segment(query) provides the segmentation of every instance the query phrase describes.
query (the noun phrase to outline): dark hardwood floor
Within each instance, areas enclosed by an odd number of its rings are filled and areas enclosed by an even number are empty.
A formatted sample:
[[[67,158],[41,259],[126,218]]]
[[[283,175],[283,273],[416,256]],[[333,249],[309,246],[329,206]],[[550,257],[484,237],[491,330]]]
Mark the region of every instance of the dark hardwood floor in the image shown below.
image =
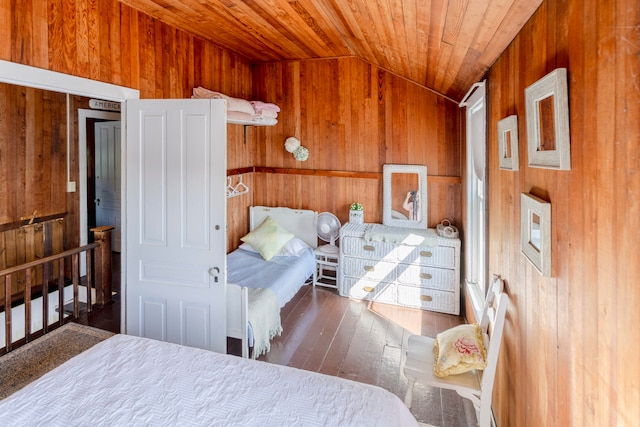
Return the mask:
[[[271,349],[266,355],[260,356],[258,360],[298,368],[376,385],[388,390],[403,399],[407,388],[407,381],[402,372],[404,350],[409,335],[416,334],[434,336],[439,332],[465,322],[462,317],[375,303],[364,302],[338,296],[335,290],[320,287],[304,286],[298,293],[281,311],[283,334],[272,340]],[[472,405],[465,399],[460,398],[455,392],[431,388],[417,384],[414,390],[413,413],[417,420],[428,425],[447,427],[475,425],[475,416]],[[77,322],[117,333],[120,333],[119,256],[116,254],[114,265],[114,302],[83,316]]]
[[[78,323],[86,325],[116,333],[120,333],[121,319],[120,280],[121,265],[120,254],[114,252],[112,255],[112,290],[113,294],[111,303],[106,304],[102,307],[93,309],[91,313],[81,312],[79,318],[75,320]]]

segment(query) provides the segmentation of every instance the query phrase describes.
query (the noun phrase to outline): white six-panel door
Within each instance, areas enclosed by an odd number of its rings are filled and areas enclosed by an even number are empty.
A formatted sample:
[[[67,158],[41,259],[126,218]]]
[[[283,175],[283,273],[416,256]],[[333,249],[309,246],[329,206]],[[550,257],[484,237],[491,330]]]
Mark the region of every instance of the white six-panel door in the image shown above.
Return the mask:
[[[127,102],[126,204],[127,226],[127,258],[126,333],[226,353],[226,240],[225,235],[226,213],[225,185],[226,177],[226,115],[225,102],[220,100],[135,100]]]

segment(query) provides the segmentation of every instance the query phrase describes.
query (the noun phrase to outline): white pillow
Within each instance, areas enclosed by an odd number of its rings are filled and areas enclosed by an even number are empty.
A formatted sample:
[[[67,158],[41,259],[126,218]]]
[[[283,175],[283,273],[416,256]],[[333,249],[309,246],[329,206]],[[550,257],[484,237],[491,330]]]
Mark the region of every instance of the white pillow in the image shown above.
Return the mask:
[[[296,237],[294,237],[286,243],[273,257],[284,256],[293,256],[298,257],[302,255],[310,246],[302,240]],[[238,248],[251,252],[258,253],[258,251],[252,247],[249,243],[242,243]]]
[[[285,244],[295,236],[291,233],[282,227],[268,215],[259,226],[240,239],[244,242],[248,243],[257,250],[266,261],[270,260]]]

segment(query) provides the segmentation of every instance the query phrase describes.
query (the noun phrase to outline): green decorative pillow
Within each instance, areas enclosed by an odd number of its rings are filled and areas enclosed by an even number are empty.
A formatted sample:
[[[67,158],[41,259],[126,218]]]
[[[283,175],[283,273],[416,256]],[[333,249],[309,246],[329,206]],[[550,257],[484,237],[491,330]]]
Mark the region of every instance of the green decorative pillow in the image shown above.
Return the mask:
[[[438,377],[444,377],[451,375],[460,374],[475,369],[483,370],[486,366],[486,348],[483,336],[482,330],[478,324],[465,324],[450,329],[437,335],[434,347],[434,375]]]
[[[251,245],[265,260],[269,260],[290,240],[295,236],[283,228],[276,222],[271,217],[267,217],[259,226],[240,239]]]

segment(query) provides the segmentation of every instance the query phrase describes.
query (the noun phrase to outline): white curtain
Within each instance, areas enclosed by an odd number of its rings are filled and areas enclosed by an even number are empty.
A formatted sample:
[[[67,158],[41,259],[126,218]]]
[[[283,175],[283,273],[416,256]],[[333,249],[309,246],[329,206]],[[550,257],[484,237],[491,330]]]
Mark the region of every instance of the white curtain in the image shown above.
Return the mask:
[[[461,103],[459,107],[467,107],[466,119],[467,131],[467,141],[468,147],[472,149],[469,152],[474,170],[477,178],[484,181],[486,164],[486,127],[485,104],[485,81],[473,85]],[[471,136],[471,145],[469,143]]]
[[[487,249],[486,234],[487,222],[486,187],[486,119],[485,82],[481,82],[474,85],[460,105],[461,108],[466,107],[466,143],[467,151],[466,171],[466,190],[467,212],[465,220],[465,279],[471,295],[477,315],[481,309],[486,291],[487,275]]]

